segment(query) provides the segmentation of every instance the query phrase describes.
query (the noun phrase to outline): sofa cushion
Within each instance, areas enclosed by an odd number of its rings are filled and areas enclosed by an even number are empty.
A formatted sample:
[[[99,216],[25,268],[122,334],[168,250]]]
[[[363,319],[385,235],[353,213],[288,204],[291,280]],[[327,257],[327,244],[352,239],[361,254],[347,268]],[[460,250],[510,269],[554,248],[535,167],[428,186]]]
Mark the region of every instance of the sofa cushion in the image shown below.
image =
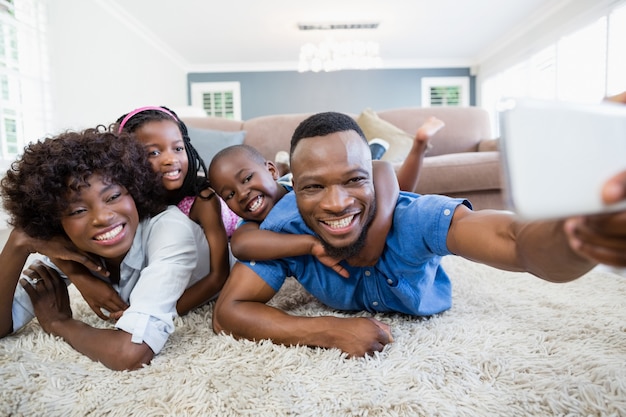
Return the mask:
[[[209,129],[223,131],[236,131],[243,130],[243,122],[239,120],[234,120],[221,117],[205,116],[207,117],[181,117],[180,119],[185,123],[187,127],[193,127],[203,129]]]
[[[229,146],[242,144],[244,141],[246,133],[245,131],[235,131],[231,132],[207,129],[201,129],[193,127],[188,127],[188,133],[192,144],[204,161],[207,167],[217,152]]]
[[[420,108],[415,107],[411,108],[401,108],[377,111],[378,116],[382,119],[413,135],[418,129],[429,117],[433,116],[445,122],[445,127],[438,132],[430,142],[432,146],[427,153],[429,157],[433,156],[465,152],[477,152],[479,141],[492,138],[489,114],[485,109],[478,107],[426,107]]]
[[[381,159],[393,163],[401,162],[406,158],[413,144],[413,137],[404,131],[390,123],[384,120],[380,119],[378,115],[371,109],[367,108],[356,119],[357,123],[362,130],[368,141],[377,138],[383,139],[390,144],[389,148]]]
[[[298,125],[313,113],[304,113],[300,114],[286,114],[261,116],[247,120],[243,123],[243,129],[248,132],[246,136],[245,143],[256,148],[263,155],[266,160],[274,161],[277,152],[284,151],[289,152],[291,140],[294,132]]]
[[[415,192],[422,194],[462,195],[467,192],[472,192],[482,190],[500,190],[502,186],[502,180],[500,154],[496,151],[489,152],[469,152],[434,156],[424,158],[418,183]]]

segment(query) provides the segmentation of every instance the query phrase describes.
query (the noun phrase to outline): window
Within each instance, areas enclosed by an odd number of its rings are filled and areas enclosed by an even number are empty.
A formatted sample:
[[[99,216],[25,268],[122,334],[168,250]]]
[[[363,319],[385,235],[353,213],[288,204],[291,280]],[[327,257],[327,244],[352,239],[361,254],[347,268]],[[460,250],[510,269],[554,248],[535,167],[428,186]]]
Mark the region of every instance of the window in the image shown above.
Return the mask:
[[[606,91],[607,95],[613,95],[626,90],[626,54],[623,52],[626,51],[626,5],[609,14],[608,29],[607,62],[607,82]]]
[[[622,4],[584,27],[560,37],[557,41],[522,61],[484,80],[481,86],[481,105],[491,113],[494,132],[498,132],[496,113],[498,101],[504,97],[529,97],[584,102],[599,102],[603,97],[621,92],[626,90],[626,53],[626,4]]]
[[[50,102],[48,79],[48,67],[46,47],[45,0],[0,0],[0,166],[5,169],[11,161],[15,159],[26,143],[40,138],[51,129]]]
[[[437,106],[469,106],[469,77],[424,77],[421,82],[422,98],[422,107]]]
[[[557,66],[556,73],[556,98],[567,101],[600,102],[605,95],[606,74],[607,18],[603,17],[596,21],[569,35],[563,37],[557,42],[556,57]]]
[[[209,116],[220,117],[236,120],[241,120],[241,110],[240,87],[239,82],[205,82],[201,83],[191,83],[191,96],[192,106],[204,109]]]

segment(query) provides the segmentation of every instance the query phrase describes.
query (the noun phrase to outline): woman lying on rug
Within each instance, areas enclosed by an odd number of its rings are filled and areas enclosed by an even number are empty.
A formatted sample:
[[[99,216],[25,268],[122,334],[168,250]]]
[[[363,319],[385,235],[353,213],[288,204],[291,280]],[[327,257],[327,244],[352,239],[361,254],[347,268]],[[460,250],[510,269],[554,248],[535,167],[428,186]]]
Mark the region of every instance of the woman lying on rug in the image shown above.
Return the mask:
[[[63,338],[76,350],[112,369],[119,370],[137,369],[148,363],[163,347],[174,328],[177,301],[186,288],[206,276],[210,268],[209,248],[202,229],[174,206],[165,208],[161,180],[154,174],[143,146],[127,134],[116,134],[100,129],[90,129],[83,132],[69,132],[29,145],[2,180],[1,189],[4,205],[11,218],[10,224],[14,227],[0,256],[0,338],[15,332],[36,316],[44,331]],[[111,283],[124,301],[130,305],[115,324],[116,329],[95,328],[72,318],[67,288],[68,280],[62,271],[69,260],[81,262],[95,271],[108,271],[107,276],[93,272],[103,280]],[[77,258],[70,249],[64,251],[49,242],[69,239],[74,246],[84,254],[86,259]],[[35,263],[21,273],[30,254],[35,252],[43,253],[51,257]]]
[[[578,278],[593,268],[598,261],[610,263],[624,262],[626,250],[626,212],[570,219],[566,227],[563,221],[524,223],[517,221],[512,213],[493,210],[472,211],[468,201],[441,196],[401,193],[394,208],[392,230],[387,234],[383,254],[374,266],[361,267],[342,261],[340,265],[350,273],[347,279],[311,255],[296,256],[275,260],[253,260],[239,263],[234,266],[214,309],[213,330],[252,340],[270,339],[275,343],[339,348],[351,356],[361,356],[381,350],[393,341],[390,326],[370,317],[295,317],[266,304],[278,292],[287,277],[294,276],[305,289],[329,307],[342,311],[395,312],[419,316],[438,314],[450,308],[452,303],[451,282],[440,263],[443,256],[454,254],[504,270],[528,272],[548,281],[565,282]],[[362,131],[350,116],[329,112],[314,115],[302,122],[293,135],[290,155],[294,189],[276,203],[260,227],[273,232],[314,235],[322,241],[327,253],[339,259],[349,259],[362,250],[367,230],[376,210],[370,151]],[[626,185],[622,183],[614,197],[623,197]],[[233,184],[233,190],[246,188]],[[235,199],[242,198],[233,191]]]

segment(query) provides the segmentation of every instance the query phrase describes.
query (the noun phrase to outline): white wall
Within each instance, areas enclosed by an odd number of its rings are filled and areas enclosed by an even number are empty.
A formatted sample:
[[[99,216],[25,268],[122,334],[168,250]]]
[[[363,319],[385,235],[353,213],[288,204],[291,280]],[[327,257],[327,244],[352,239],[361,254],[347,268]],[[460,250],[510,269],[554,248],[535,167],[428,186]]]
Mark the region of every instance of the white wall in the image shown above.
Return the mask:
[[[114,122],[119,116],[137,107],[148,105],[165,105],[169,107],[185,106],[187,102],[186,77],[185,65],[177,59],[176,54],[166,50],[150,39],[150,35],[108,6],[106,0],[50,0],[48,14],[52,104],[54,133],[68,129],[76,129]]]
[[[489,52],[479,59],[479,64],[477,68],[477,92],[480,102],[480,85],[484,79],[515,64],[539,51],[548,45],[555,42],[562,36],[582,27],[603,15],[609,9],[624,2],[624,0],[565,0],[556,5],[552,13],[546,13],[542,16],[537,16],[533,25],[528,25],[519,29],[517,33],[503,40]]]
[[[51,69],[50,83],[52,99],[52,131],[46,133],[53,134],[69,129],[80,129],[101,124],[107,125],[113,122],[121,115],[135,108],[146,105],[164,105],[175,108],[187,106],[187,88],[185,64],[178,59],[175,53],[168,51],[156,42],[151,41],[150,35],[110,7],[105,0],[48,0],[48,33],[49,61]],[[0,231],[6,227],[7,216],[0,208]],[[4,171],[9,165],[1,167]]]

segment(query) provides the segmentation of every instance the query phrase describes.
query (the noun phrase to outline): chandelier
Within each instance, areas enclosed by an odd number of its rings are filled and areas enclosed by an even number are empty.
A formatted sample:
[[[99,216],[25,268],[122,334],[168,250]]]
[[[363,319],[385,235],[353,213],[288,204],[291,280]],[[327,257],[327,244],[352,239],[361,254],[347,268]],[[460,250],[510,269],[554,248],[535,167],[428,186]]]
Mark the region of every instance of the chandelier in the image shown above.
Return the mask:
[[[317,44],[307,43],[302,46],[300,51],[298,71],[301,72],[311,71],[315,72],[324,71],[334,71],[346,69],[366,69],[379,68],[382,64],[382,60],[379,55],[379,45],[377,42],[353,41],[348,41],[340,42],[332,40],[327,40]]]

